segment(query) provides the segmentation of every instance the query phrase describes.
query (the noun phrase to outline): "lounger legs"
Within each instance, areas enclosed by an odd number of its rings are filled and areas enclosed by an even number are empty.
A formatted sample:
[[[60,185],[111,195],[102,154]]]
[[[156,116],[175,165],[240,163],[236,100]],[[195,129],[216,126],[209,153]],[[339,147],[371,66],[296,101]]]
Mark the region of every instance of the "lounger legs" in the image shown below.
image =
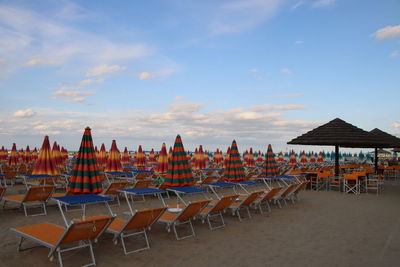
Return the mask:
[[[150,249],[150,247],[147,235],[145,229],[141,229],[143,230],[138,232],[127,234],[121,234],[120,238],[121,240],[121,244],[122,244],[125,255],[126,255],[137,252],[145,250]],[[146,246],[143,247],[135,250],[127,251],[125,243],[124,238],[131,237],[129,236],[141,235],[142,233],[144,237],[146,242]]]
[[[29,216],[36,216],[47,215],[46,204],[47,203],[40,203],[40,204],[43,208],[43,213],[30,214]],[[24,210],[25,216],[28,216],[27,209],[27,204],[23,203],[22,204]]]
[[[234,212],[235,215],[236,213],[239,219],[239,221],[241,221],[251,218],[251,216],[250,211],[248,207],[241,207],[237,208]],[[240,211],[242,208],[246,210],[247,212],[248,217],[247,215],[247,217],[243,217],[242,219],[240,212]]]
[[[192,223],[190,219],[188,219],[188,220],[180,222],[177,222],[172,225],[175,235],[177,240],[181,240],[190,237],[194,237],[195,235],[194,229]],[[176,227],[184,224],[189,224],[191,230],[191,234],[189,235],[184,236],[180,237],[178,234]]]
[[[89,247],[90,254],[92,262],[81,267],[93,266],[97,265],[96,264],[95,258],[93,250],[92,242],[90,241],[86,242],[88,243],[83,242],[83,243],[77,246],[69,248],[63,249],[57,248],[58,259],[60,266],[61,267],[63,267],[63,264],[61,254],[63,252],[65,252],[73,250],[80,248]],[[53,257],[52,254],[52,250],[49,254],[50,259],[51,261]]]
[[[224,220],[222,215],[221,212],[218,212],[218,213],[211,215],[211,214],[207,216],[207,220],[210,230],[216,230],[214,229],[224,228],[225,226]],[[212,217],[219,217],[220,219],[221,224],[220,222],[220,224],[214,227],[212,226],[211,221]]]

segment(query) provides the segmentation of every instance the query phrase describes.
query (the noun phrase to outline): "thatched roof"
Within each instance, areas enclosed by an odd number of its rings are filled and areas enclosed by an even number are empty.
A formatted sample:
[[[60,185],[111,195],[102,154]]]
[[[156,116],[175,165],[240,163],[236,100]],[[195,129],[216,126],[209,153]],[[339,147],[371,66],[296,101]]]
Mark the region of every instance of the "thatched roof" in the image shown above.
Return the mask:
[[[332,146],[365,148],[386,147],[391,147],[388,143],[383,140],[375,135],[361,129],[338,118],[333,120],[306,133],[288,142],[288,144],[309,145],[317,145]]]
[[[374,129],[369,132],[379,137],[384,140],[392,146],[389,147],[396,148],[400,148],[400,138],[398,138],[377,128]]]

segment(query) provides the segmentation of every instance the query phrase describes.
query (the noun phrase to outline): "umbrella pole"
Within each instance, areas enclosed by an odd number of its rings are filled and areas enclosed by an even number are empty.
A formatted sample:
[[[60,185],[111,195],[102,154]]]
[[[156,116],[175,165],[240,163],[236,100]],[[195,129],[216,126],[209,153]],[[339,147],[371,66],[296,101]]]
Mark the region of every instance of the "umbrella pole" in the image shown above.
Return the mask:
[[[374,153],[375,158],[374,160],[375,162],[374,161],[375,167],[375,172],[377,175],[378,169],[378,150],[379,149],[375,148],[375,155]]]
[[[337,144],[335,147],[335,176],[338,177],[339,175],[339,147]]]

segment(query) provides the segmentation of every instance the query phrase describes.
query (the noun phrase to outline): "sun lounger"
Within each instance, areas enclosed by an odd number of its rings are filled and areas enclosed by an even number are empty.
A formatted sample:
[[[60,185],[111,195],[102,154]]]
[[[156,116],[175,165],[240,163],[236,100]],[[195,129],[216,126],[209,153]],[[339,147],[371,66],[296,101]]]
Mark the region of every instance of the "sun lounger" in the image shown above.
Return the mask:
[[[6,191],[6,187],[4,187],[0,186],[0,202],[1,202]]]
[[[270,209],[269,201],[274,197],[281,191],[282,187],[277,187],[273,188],[269,191],[267,193],[261,194],[255,199],[252,205],[259,208],[261,214],[263,214],[263,212],[262,205],[266,205],[267,207],[268,212],[271,212],[271,207]]]
[[[28,216],[27,211],[27,206],[35,206],[39,205],[43,207],[43,213],[31,214],[31,216],[46,215],[47,213],[46,208],[46,204],[49,199],[53,193],[55,188],[54,186],[31,186],[28,190],[24,195],[12,195],[3,197],[4,201],[3,208],[5,207],[7,202],[12,202],[16,203],[21,204],[24,210],[25,216]]]
[[[102,195],[111,197],[117,199],[117,205],[120,206],[120,202],[119,197],[120,192],[116,190],[119,190],[124,189],[128,184],[128,182],[126,181],[116,181],[118,182],[113,182],[110,184],[108,186],[101,194]]]
[[[140,210],[136,210],[134,215],[132,215],[129,219],[125,221],[120,219],[115,219],[109,226],[106,231],[106,232],[114,234],[113,240],[116,245],[119,237],[124,251],[125,255],[143,250],[150,249],[149,241],[146,233],[146,229],[151,227],[154,222],[157,221],[167,208],[165,207],[158,208]],[[125,243],[124,239],[135,235],[143,235],[146,242],[146,246],[133,250],[128,251]]]
[[[176,209],[177,212],[173,212],[173,210],[169,209],[162,215],[158,221],[167,225],[168,233],[172,227],[175,234],[176,240],[181,240],[186,238],[195,236],[195,234],[191,220],[203,210],[210,202],[210,200],[198,200],[200,201],[189,202],[185,208],[180,209]],[[184,236],[180,237],[177,231],[177,227],[184,224],[189,224],[191,232],[191,234]]]
[[[252,218],[251,217],[249,208],[252,203],[256,200],[258,196],[264,193],[264,191],[255,191],[257,192],[253,192],[249,195],[240,197],[228,207],[232,211],[232,215],[237,215],[239,219],[240,222],[244,219]],[[248,215],[247,218],[245,217],[242,219],[240,212],[241,208],[246,210]]]
[[[301,191],[306,188],[306,187],[309,182],[310,181],[303,181],[293,192],[291,195],[292,196],[292,200],[296,200],[299,201],[299,197],[298,196]]]
[[[222,212],[226,210],[239,195],[229,195],[223,197],[215,203],[210,205],[202,210],[200,213],[201,218],[202,217],[204,223],[205,218],[206,219],[208,223],[210,230],[213,230],[226,227],[225,226],[224,219],[223,220]],[[220,224],[216,226],[212,226],[211,218],[219,217],[220,219]]]
[[[115,218],[111,216],[94,216],[81,221],[74,222],[66,228],[50,223],[43,223],[12,228],[10,230],[20,235],[21,237],[18,247],[18,251],[29,249],[30,248],[23,249],[21,248],[23,241],[27,239],[46,247],[50,249],[48,256],[51,261],[56,253],[57,253],[60,266],[63,266],[61,253],[77,249],[89,247],[92,262],[86,266],[96,265],[95,258],[93,251],[92,242],[97,240],[98,238],[104,231],[112,221]]]
[[[287,204],[286,199],[292,198],[291,197],[291,195],[296,189],[299,185],[300,184],[290,184],[285,190],[281,191],[275,196],[271,199],[273,200],[275,204],[278,203],[278,205],[281,209],[282,207],[280,201],[282,201],[282,199],[287,207]]]

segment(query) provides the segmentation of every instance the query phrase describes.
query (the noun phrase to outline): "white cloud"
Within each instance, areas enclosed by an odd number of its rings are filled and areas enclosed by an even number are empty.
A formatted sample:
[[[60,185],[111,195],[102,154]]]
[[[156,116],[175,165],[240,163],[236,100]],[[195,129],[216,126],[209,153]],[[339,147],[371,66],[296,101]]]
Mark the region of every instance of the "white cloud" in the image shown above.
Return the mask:
[[[69,102],[74,103],[82,103],[86,101],[86,98],[83,96],[87,96],[92,95],[95,93],[91,91],[86,91],[70,90],[66,90],[60,89],[53,93],[54,96],[56,100],[57,99],[61,97],[63,97],[67,98]]]
[[[14,118],[15,117],[22,118],[26,118],[34,116],[37,113],[35,112],[30,108],[27,109],[19,110],[18,110],[13,113]]]
[[[95,67],[94,67],[88,71],[85,75],[85,76],[90,77],[113,73],[119,71],[124,70],[127,68],[122,66],[116,65],[112,65],[110,66],[106,64],[103,64]]]
[[[293,43],[296,45],[300,45],[304,43],[304,41],[302,40],[297,40]]]
[[[33,57],[23,65],[31,67],[36,66],[54,65],[57,63],[56,62],[51,60],[42,59],[41,56],[38,55]]]
[[[317,7],[315,8],[324,7],[328,7],[332,5],[337,1],[335,0],[319,0],[317,1],[316,1],[312,3],[312,7]]]
[[[149,72],[141,72],[139,75],[139,79],[142,80],[146,80],[151,79],[152,76],[151,75]]]
[[[295,10],[304,4],[304,2],[305,1],[301,0],[299,1],[295,4],[292,6],[291,6],[290,10],[293,11]]]
[[[292,71],[287,68],[284,68],[280,70],[281,73],[286,74],[292,74]]]
[[[382,40],[392,38],[398,36],[400,36],[400,25],[395,25],[397,26],[387,26],[376,31],[374,35],[377,40]]]
[[[391,128],[396,128],[394,129],[400,128],[400,122],[395,122],[390,125]]]
[[[255,73],[259,71],[258,70],[257,68],[253,68],[248,71]]]
[[[296,97],[304,95],[300,93],[294,93],[292,94],[288,94],[276,95],[266,96],[266,98],[285,98]]]
[[[389,57],[394,58],[399,57],[400,55],[400,51],[396,50],[397,51],[392,51],[394,52],[390,53]]]
[[[263,105],[253,106],[249,107],[249,110],[259,112],[270,110],[298,110],[307,109],[308,107],[306,106],[290,104],[286,105],[277,105],[265,104]]]

